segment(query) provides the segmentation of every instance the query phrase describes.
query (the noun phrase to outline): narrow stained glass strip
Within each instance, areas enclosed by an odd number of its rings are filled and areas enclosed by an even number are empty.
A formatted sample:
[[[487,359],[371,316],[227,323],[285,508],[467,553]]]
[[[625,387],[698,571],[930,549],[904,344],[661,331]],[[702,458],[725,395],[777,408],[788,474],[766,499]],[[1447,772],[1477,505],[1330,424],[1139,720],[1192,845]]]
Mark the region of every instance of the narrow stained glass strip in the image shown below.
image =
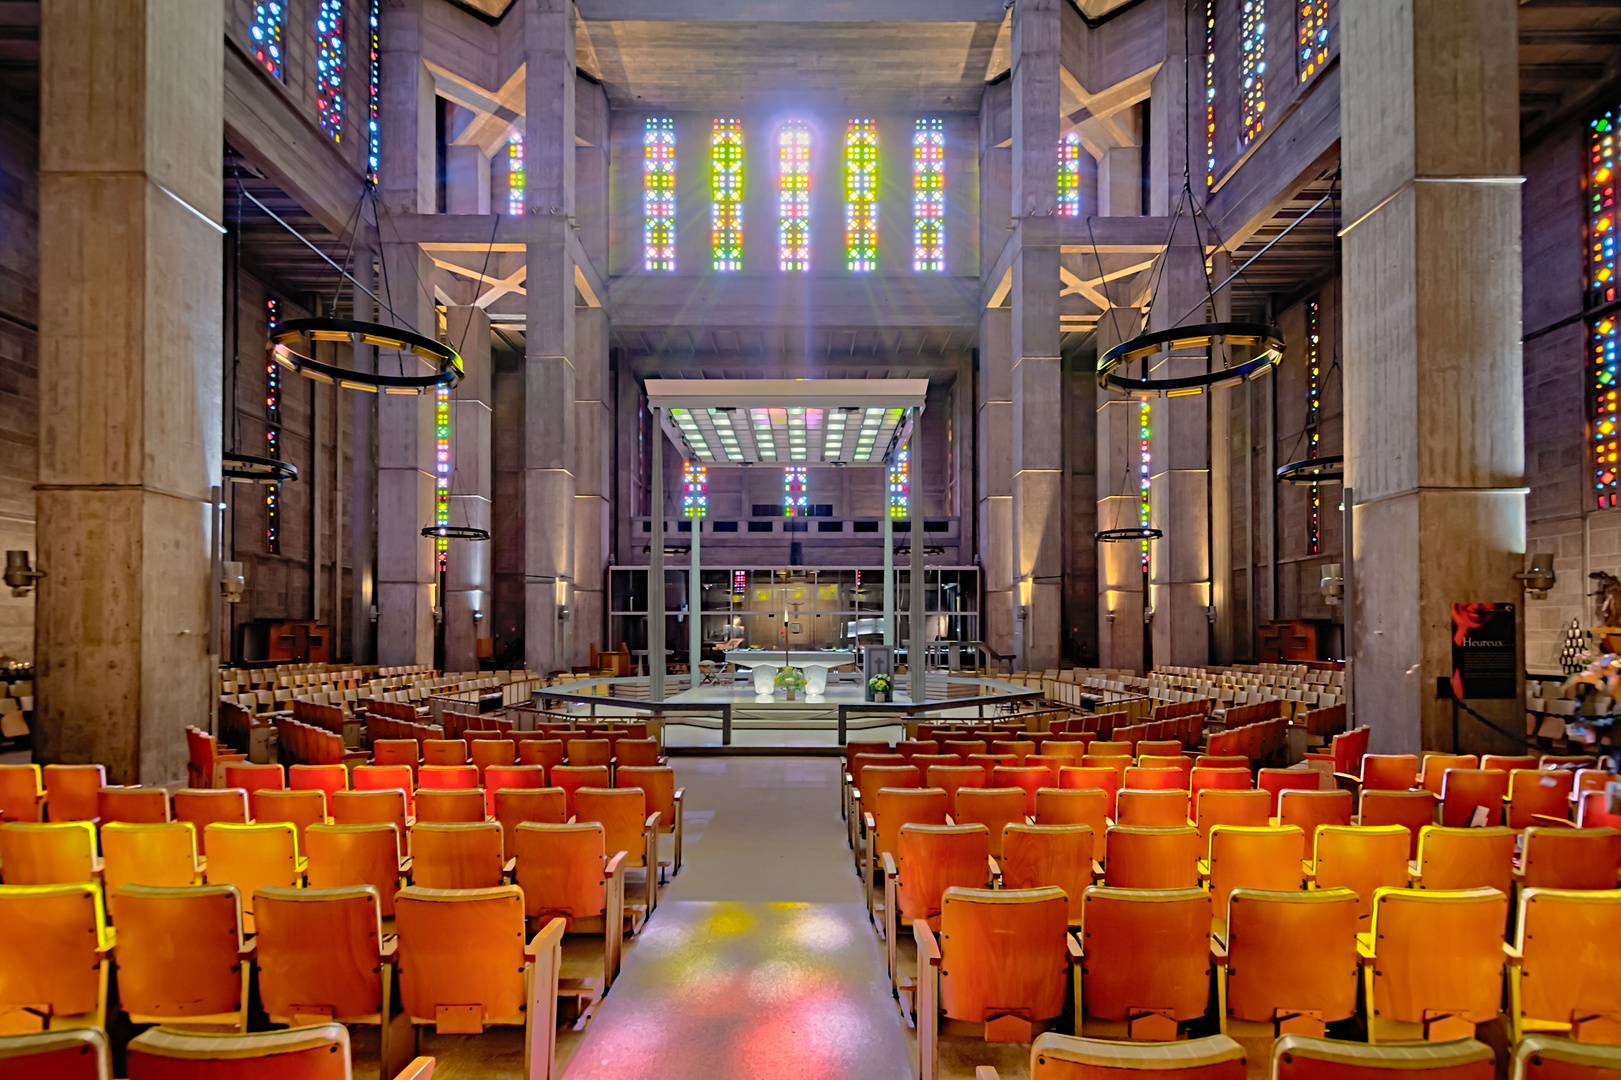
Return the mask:
[[[648,270],[674,271],[675,267],[675,136],[673,120],[666,118],[652,118],[647,121],[645,135],[644,194],[645,233],[644,242],[644,267]]]
[[[914,236],[914,271],[940,271],[944,270],[943,239],[944,200],[943,123],[939,118],[917,119],[914,136],[913,200]]]

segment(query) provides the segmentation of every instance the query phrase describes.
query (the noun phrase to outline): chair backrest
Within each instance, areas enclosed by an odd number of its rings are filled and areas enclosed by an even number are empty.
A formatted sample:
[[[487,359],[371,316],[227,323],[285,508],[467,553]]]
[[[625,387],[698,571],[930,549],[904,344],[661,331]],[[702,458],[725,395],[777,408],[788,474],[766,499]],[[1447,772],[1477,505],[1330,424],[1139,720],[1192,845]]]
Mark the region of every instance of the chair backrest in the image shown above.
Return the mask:
[[[548,776],[551,768],[564,762],[566,753],[564,741],[557,739],[525,739],[518,742],[518,763],[526,765],[540,765],[548,770]]]
[[[1199,884],[1198,862],[1205,850],[1197,829],[1191,826],[1171,827],[1117,826],[1107,830],[1105,864],[1105,879],[1111,888],[1139,890],[1194,888]]]
[[[936,930],[944,892],[949,887],[984,888],[988,882],[989,831],[983,824],[902,824],[894,853],[898,871],[897,910],[902,917],[914,920],[923,919]]]
[[[860,782],[855,785],[862,794],[863,799],[870,798],[872,793],[882,788],[922,788],[922,771],[914,766],[906,765],[869,765],[863,768]]]
[[[1510,771],[1525,769],[1536,769],[1538,765],[1538,755],[1499,755],[1487,754],[1480,757],[1480,768],[1485,770]]]
[[[224,765],[224,785],[226,789],[239,788],[247,792],[250,819],[258,819],[257,791],[283,789],[286,785],[285,771],[280,764],[256,764],[245,762],[234,762]]]
[[[975,754],[982,754],[987,752],[988,744],[985,740],[969,739],[945,739],[940,742],[941,753],[954,754],[966,765],[969,756]]]
[[[98,764],[52,764],[43,766],[43,783],[47,798],[47,813],[52,822],[93,821],[99,817],[99,791],[106,784],[105,767]]]
[[[1249,759],[1241,755],[1223,755],[1201,754],[1196,757],[1194,768],[1241,769],[1249,772]]]
[[[559,788],[503,788],[490,791],[494,803],[493,816],[502,828],[504,853],[509,858],[514,855],[515,829],[521,824],[527,822],[558,824],[568,820],[565,793]]]
[[[394,897],[400,885],[400,863],[401,837],[390,823],[354,824],[313,825],[306,832],[308,885],[312,889],[342,889],[363,886],[371,886],[379,895],[381,918],[393,917]]]
[[[1216,825],[1209,832],[1209,883],[1213,919],[1225,919],[1228,893],[1239,887],[1272,891],[1292,891],[1304,889],[1303,861],[1309,852],[1303,831],[1294,827],[1260,827]]]
[[[1093,830],[1086,824],[1047,825],[1014,823],[1004,827],[1003,852],[1000,862],[1004,888],[1021,889],[1055,886],[1064,890],[1068,901],[1069,920],[1072,925],[1080,925],[1084,891],[1093,884]]]
[[[520,888],[508,885],[485,889],[441,890],[411,886],[401,890],[396,899],[397,959],[402,1007],[414,1023],[433,1024],[441,1006],[473,1006],[475,1017],[485,1023],[522,1024],[525,1004],[525,950],[524,898]]]
[[[874,818],[875,835],[869,838],[874,859],[879,858],[886,852],[894,853],[899,829],[906,824],[945,825],[948,809],[948,796],[943,788],[883,788],[871,793],[871,801],[867,805]]]
[[[1031,1056],[1031,1080],[1118,1080],[1130,1076],[1175,1078],[1179,1080],[1245,1080],[1245,1052],[1241,1045],[1226,1036],[1217,1035],[1177,1042],[1172,1050],[1157,1042],[1132,1043],[1077,1037],[1047,1031],[1033,1040]]]
[[[470,765],[431,765],[425,764],[418,768],[417,777],[418,790],[472,790],[478,787],[479,777],[477,767]]]
[[[392,738],[373,740],[372,747],[373,753],[372,764],[376,766],[401,765],[416,767],[420,762],[420,748],[416,739]]]
[[[545,767],[538,765],[505,764],[489,766],[483,770],[482,777],[486,800],[486,814],[493,817],[495,812],[495,791],[503,789],[539,789],[547,787]]]
[[[191,822],[198,829],[199,853],[207,854],[206,826],[217,823],[245,824],[249,821],[247,795],[243,789],[221,788],[217,789],[181,789],[173,794],[174,819]]]
[[[1275,817],[1279,812],[1279,797],[1284,790],[1321,790],[1323,775],[1312,769],[1282,768],[1261,768],[1257,774],[1256,787],[1271,793],[1270,814]]]
[[[925,782],[927,787],[941,789],[947,793],[948,813],[955,815],[957,799],[960,790],[964,788],[984,788],[986,780],[984,770],[976,766],[958,765],[936,765],[932,764],[928,767]]]
[[[1189,772],[1190,795],[1196,806],[1200,791],[1208,789],[1245,790],[1255,787],[1247,767],[1215,767],[1196,764]]]
[[[426,739],[421,742],[422,765],[427,766],[452,767],[465,765],[467,761],[467,743],[460,739]]]
[[[1416,754],[1364,754],[1361,767],[1362,787],[1368,790],[1408,790],[1417,783],[1419,762]]]
[[[1514,1049],[1511,1080],[1612,1080],[1621,1070],[1621,1048],[1574,1041],[1562,1034],[1556,1036],[1524,1035]]]
[[[326,793],[329,799],[333,793],[349,789],[349,776],[347,767],[341,764],[296,764],[288,767],[288,787],[293,790],[320,790]]]
[[[1113,817],[1117,811],[1118,793],[1121,785],[1122,771],[1107,767],[1065,767],[1060,770],[1059,787],[1063,789],[1098,790],[1105,792],[1109,816]]]
[[[485,819],[487,809],[485,792],[480,788],[468,789],[420,789],[416,798],[416,818],[419,823],[479,822]]]
[[[1003,830],[1007,824],[1023,821],[1025,816],[1026,794],[1022,789],[1014,787],[1000,788],[963,788],[958,790],[956,800],[956,812],[951,816],[956,824],[984,824],[989,831],[990,852],[993,857],[1001,857]]]
[[[160,822],[156,823],[110,822],[102,825],[100,835],[103,862],[102,885],[108,896],[125,884],[136,884],[163,887],[181,887],[195,884],[198,876],[196,827],[188,822]]]
[[[605,908],[605,831],[601,823],[555,823],[525,822],[516,826],[511,854],[515,859],[515,883],[521,887],[527,915],[531,918],[563,917],[572,929],[573,920],[603,915]]]
[[[1025,793],[1025,815],[1034,814],[1036,793],[1040,788],[1053,786],[1054,782],[1050,772],[1045,767],[1003,766],[995,766],[990,771],[989,786],[994,788],[1017,787]]]
[[[1470,1038],[1434,1043],[1411,1042],[1372,1045],[1298,1035],[1285,1035],[1273,1044],[1271,1077],[1275,1080],[1361,1080],[1386,1073],[1408,1080],[1493,1080],[1495,1073],[1495,1053],[1490,1046]]]
[[[133,786],[101,787],[97,800],[100,823],[104,825],[110,822],[158,823],[171,821],[171,806],[168,791],[163,787]]]
[[[1421,830],[1418,855],[1420,877],[1419,888],[1426,890],[1457,890],[1481,888],[1496,888],[1506,896],[1511,892],[1516,833],[1507,827],[1459,828],[1428,826]]]
[[[412,884],[425,889],[479,889],[492,888],[501,883],[503,859],[501,827],[497,822],[480,822],[470,823],[419,823],[411,827]]]
[[[211,885],[228,884],[236,887],[242,900],[243,931],[250,934],[254,932],[253,893],[264,886],[294,887],[299,882],[296,831],[291,824],[253,824],[211,823],[203,829],[203,845],[207,850],[206,880]]]
[[[606,739],[590,739],[578,738],[568,740],[566,745],[569,765],[578,767],[609,766],[612,761],[612,743]]]
[[[1408,828],[1410,836],[1409,845],[1410,858],[1417,857],[1420,829],[1434,823],[1438,798],[1426,791],[1390,792],[1363,790],[1359,800],[1359,823],[1363,825],[1381,825],[1398,824]]]
[[[1609,1028],[1595,1039],[1578,1028],[1572,1035],[1580,1041],[1615,1042],[1614,1024],[1621,1011],[1621,980],[1616,980],[1613,958],[1592,945],[1602,941],[1614,942],[1621,931],[1621,889],[1563,890],[1531,887],[1520,892],[1515,945],[1521,953],[1519,1006],[1523,1019],[1556,1024],[1587,1022],[1589,1027]]]
[[[1140,790],[1165,790],[1188,791],[1190,783],[1190,773],[1177,768],[1158,768],[1134,766],[1126,769],[1122,781],[1122,788]]]
[[[1030,740],[1010,739],[989,740],[987,753],[996,756],[1011,756],[1022,762],[1024,758],[1036,752],[1036,743]]]
[[[1313,849],[1313,863],[1318,887],[1322,889],[1349,888],[1358,896],[1357,913],[1359,922],[1365,924],[1371,917],[1374,891],[1380,887],[1401,888],[1407,884],[1409,839],[1406,830],[1399,825],[1375,826],[1324,825],[1316,831]]]
[[[1451,768],[1444,771],[1441,801],[1441,824],[1451,827],[1469,827],[1474,820],[1477,808],[1485,810],[1484,822],[1488,825],[1501,824],[1503,801],[1507,793],[1510,775],[1507,771]]]
[[[0,886],[0,998],[0,1012],[47,1006],[54,1017],[94,1013],[105,1005],[98,950],[110,942],[100,889],[92,883],[39,886]],[[6,1074],[6,1067],[0,1064],[0,1074]]]
[[[1361,764],[1370,742],[1371,729],[1365,725],[1332,737],[1331,744],[1334,772],[1360,777]]]
[[[91,882],[95,875],[96,849],[96,828],[90,821],[52,822],[16,822],[0,823],[0,878],[6,885],[41,885]]]
[[[0,1075],[35,1078],[42,1080],[111,1080],[110,1050],[105,1034],[96,1028],[50,1030],[36,1033],[0,1036]]]
[[[303,846],[305,831],[309,825],[326,822],[327,796],[323,790],[261,789],[253,795],[256,801],[255,820],[259,823],[290,823],[296,829],[300,850]]]
[[[1218,825],[1267,826],[1269,822],[1272,794],[1265,790],[1206,789],[1200,792],[1196,806],[1196,825],[1203,840],[1208,841],[1211,828]]]
[[[1408,889],[1378,889],[1375,894],[1371,932],[1377,949],[1372,971],[1372,1007],[1384,1019],[1418,1024],[1426,1020],[1426,1012],[1446,1013],[1480,1025],[1498,1017],[1503,993],[1503,933],[1507,918],[1508,896],[1494,889],[1435,891]]]
[[[1179,827],[1189,821],[1189,793],[1181,790],[1147,790],[1122,788],[1118,795],[1116,820],[1125,825],[1148,827]]]
[[[262,888],[253,899],[257,927],[256,960],[262,1005],[273,1023],[299,1024],[303,1017],[324,1014],[336,1020],[366,1017],[383,1012],[381,972],[378,960],[382,936],[381,900],[377,890],[368,885],[339,888]]]
[[[940,976],[940,1009],[946,1017],[978,1024],[1010,1012],[1034,1023],[1059,1015],[1064,1007],[1068,981],[1066,967],[1067,903],[1061,888],[987,890],[950,887],[943,894],[940,921],[943,959]]]
[[[1328,1024],[1356,1014],[1360,964],[1356,945],[1358,897],[1349,887],[1292,892],[1277,892],[1238,888],[1230,893],[1227,914],[1228,967],[1227,1005],[1230,1016],[1242,1020],[1270,1023],[1280,1017],[1306,1012]]]
[[[1541,824],[1552,824],[1551,819],[1570,821],[1571,815],[1570,800],[1575,774],[1568,770],[1516,770],[1509,773],[1509,784],[1505,809],[1508,827],[1522,829]]]
[[[1617,887],[1618,870],[1621,866],[1621,830],[1614,828],[1575,829],[1556,827],[1531,827],[1524,831],[1521,858],[1522,886],[1555,889],[1613,889]]]
[[[575,795],[578,789],[585,787],[607,788],[609,781],[609,771],[607,766],[589,766],[559,765],[549,770],[548,777],[552,786],[560,788],[565,792],[566,806],[569,816],[576,816]]]
[[[347,1080],[351,1076],[349,1035],[346,1028],[338,1022],[247,1034],[198,1033],[163,1027],[147,1030],[130,1042],[128,1049],[130,1080],[320,1080]],[[396,1080],[414,1080],[431,1075],[433,1058],[416,1058]]]
[[[1086,825],[1092,830],[1093,859],[1101,863],[1105,854],[1105,831],[1108,827],[1108,792],[1098,789],[1060,789],[1046,788],[1037,792],[1035,823],[1042,825]]]
[[[1419,781],[1421,786],[1439,798],[1442,794],[1442,785],[1446,770],[1455,768],[1462,769],[1475,769],[1479,767],[1479,755],[1468,755],[1437,753],[1425,753],[1422,758],[1421,770]]]
[[[646,847],[644,823],[647,816],[645,795],[637,789],[614,789],[603,787],[583,787],[576,791],[574,797],[574,815],[581,823],[596,822],[603,825],[605,832],[605,845],[608,852],[626,851],[626,867],[646,866]]]
[[[403,844],[405,835],[408,804],[405,792],[397,789],[341,791],[331,797],[330,807],[333,824],[340,825],[384,824],[393,827]]]
[[[404,793],[406,814],[414,814],[414,798],[415,782],[412,768],[405,765],[376,766],[360,765],[353,769],[351,775],[351,790],[358,791],[400,790]]]
[[[1180,1022],[1204,1016],[1209,1003],[1209,903],[1204,891],[1195,888],[1141,889],[1094,886],[1085,893],[1081,999],[1089,1016],[1109,1020],[1127,1020],[1140,1011],[1161,1012]]]
[[[628,738],[619,740],[614,745],[615,760],[619,768],[636,767],[656,767],[660,765],[659,747],[656,739],[649,738],[635,739]]]
[[[1287,789],[1279,793],[1277,824],[1299,826],[1308,838],[1313,837],[1321,825],[1350,825],[1353,816],[1354,796],[1350,790],[1299,790]]]
[[[233,885],[208,885],[176,888],[123,885],[108,900],[118,930],[115,956],[118,967],[119,1005],[132,1016],[176,1019],[241,1012],[245,983],[240,974],[243,937],[239,894]]]
[[[644,817],[656,812],[660,815],[658,826],[660,832],[673,832],[676,827],[676,779],[673,767],[667,765],[633,766],[621,764],[615,771],[614,782],[616,788],[639,788],[643,791],[645,800]]]

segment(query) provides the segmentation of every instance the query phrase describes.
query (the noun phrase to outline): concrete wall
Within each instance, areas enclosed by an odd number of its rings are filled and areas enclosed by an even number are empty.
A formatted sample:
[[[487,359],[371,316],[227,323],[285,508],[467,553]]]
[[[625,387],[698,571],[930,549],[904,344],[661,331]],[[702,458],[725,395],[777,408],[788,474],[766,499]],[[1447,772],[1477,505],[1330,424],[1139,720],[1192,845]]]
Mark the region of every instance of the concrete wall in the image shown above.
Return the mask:
[[[38,317],[39,295],[38,233],[39,197],[38,174],[38,117],[16,114],[16,105],[0,100],[0,550],[19,549],[30,551],[36,566],[34,493],[38,423]],[[0,656],[31,661],[34,655],[34,594],[14,599],[8,590],[0,590]]]

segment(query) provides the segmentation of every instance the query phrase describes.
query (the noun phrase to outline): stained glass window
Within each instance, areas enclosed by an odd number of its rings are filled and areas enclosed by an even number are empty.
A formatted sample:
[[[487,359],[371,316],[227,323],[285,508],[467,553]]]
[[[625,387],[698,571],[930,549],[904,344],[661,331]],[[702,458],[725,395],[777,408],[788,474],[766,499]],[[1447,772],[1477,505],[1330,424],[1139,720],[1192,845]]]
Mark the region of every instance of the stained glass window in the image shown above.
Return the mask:
[[[847,268],[857,273],[875,270],[877,255],[878,136],[875,124],[870,120],[849,120],[846,133],[844,171],[846,203],[846,244]]]
[[[1207,0],[1206,13],[1205,60],[1206,142],[1207,164],[1207,188],[1213,185],[1215,168],[1216,100],[1215,52],[1216,0]]]
[[[1078,132],[1072,130],[1060,139],[1058,150],[1057,185],[1057,212],[1059,216],[1080,216],[1080,183],[1079,156],[1082,151]]]
[[[373,183],[377,182],[379,171],[380,143],[379,108],[380,98],[380,71],[379,0],[371,0],[369,11],[368,125],[368,176]]]
[[[253,5],[254,14],[250,32],[255,60],[273,76],[279,79],[283,77],[283,43],[285,16],[285,8],[282,0],[260,0]]]
[[[1242,112],[1241,125],[1245,145],[1259,135],[1263,128],[1265,101],[1265,42],[1266,30],[1264,10],[1266,0],[1243,0],[1241,31],[1241,57]]]
[[[1321,358],[1320,299],[1314,298],[1307,302],[1307,342],[1309,371],[1306,428],[1309,443],[1308,458],[1315,461],[1319,456],[1321,388]],[[1320,554],[1320,516],[1321,502],[1319,485],[1314,483],[1309,486],[1308,554]]]
[[[1146,399],[1140,402],[1139,423],[1139,463],[1140,483],[1139,524],[1144,530],[1151,527],[1150,479],[1151,451],[1150,402]],[[1146,538],[1141,541],[1141,564],[1146,574],[1149,565],[1150,543]]]
[[[808,515],[808,504],[806,490],[806,468],[790,466],[785,468],[784,473],[785,490],[784,495],[784,513],[786,517],[804,516]]]
[[[1617,296],[1617,230],[1616,179],[1618,160],[1617,126],[1621,121],[1621,107],[1614,108],[1589,121],[1589,155],[1586,172],[1588,281],[1587,308],[1599,311],[1588,320],[1589,376],[1593,392],[1592,407],[1595,483],[1599,508],[1616,508],[1621,488],[1621,412],[1618,408],[1618,345],[1621,341],[1621,315],[1614,307]]]
[[[279,460],[281,456],[280,431],[280,367],[272,355],[267,361],[266,408],[266,457]],[[267,549],[270,554],[279,554],[279,483],[266,486],[266,533]],[[267,299],[267,337],[273,336],[279,325],[279,300]]]
[[[525,178],[523,137],[521,133],[514,133],[509,137],[508,152],[508,206],[507,213],[511,216],[523,216],[525,203]]]
[[[335,141],[341,141],[344,107],[343,85],[345,60],[345,29],[343,0],[320,0],[316,18],[317,70],[317,112],[323,130]]]
[[[436,438],[435,471],[436,492],[435,521],[439,527],[447,527],[450,523],[451,435],[451,401],[449,388],[441,385],[436,391],[435,414]],[[435,537],[436,566],[439,572],[446,572],[448,565],[449,540],[446,536]]]
[[[705,517],[707,510],[707,471],[704,465],[689,462],[685,465],[684,476],[684,490],[683,507],[684,517]]]
[[[743,134],[740,122],[735,119],[716,119],[713,124],[711,148],[712,236],[712,264],[715,271],[736,271],[741,269],[743,236],[741,209],[744,192]]]
[[[804,271],[809,269],[809,185],[809,155],[810,135],[808,127],[803,121],[790,121],[783,124],[779,133],[779,264],[782,271]]]
[[[909,511],[909,450],[902,447],[897,453],[890,466],[889,475],[888,511],[891,518],[905,518]]]
[[[644,194],[645,231],[644,252],[644,269],[670,271],[675,270],[675,136],[673,120],[666,118],[647,119],[645,131]]]
[[[944,193],[943,124],[940,119],[917,119],[914,136],[913,204],[914,242],[914,271],[940,271],[944,269],[943,243]]]
[[[1297,0],[1298,59],[1299,79],[1303,82],[1312,77],[1327,61],[1329,32],[1328,21],[1327,0]]]

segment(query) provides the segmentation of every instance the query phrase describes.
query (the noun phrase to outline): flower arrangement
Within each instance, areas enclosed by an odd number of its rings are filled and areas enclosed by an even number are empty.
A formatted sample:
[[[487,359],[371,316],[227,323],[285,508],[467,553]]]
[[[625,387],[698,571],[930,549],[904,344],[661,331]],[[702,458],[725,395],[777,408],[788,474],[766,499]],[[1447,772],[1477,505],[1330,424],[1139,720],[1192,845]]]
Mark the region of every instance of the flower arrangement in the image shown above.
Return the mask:
[[[777,672],[774,678],[774,682],[777,687],[785,690],[790,697],[806,686],[806,677],[801,669],[794,667],[785,667]]]
[[[867,687],[875,694],[887,694],[893,690],[893,682],[890,675],[882,673],[874,675],[867,680]]]

